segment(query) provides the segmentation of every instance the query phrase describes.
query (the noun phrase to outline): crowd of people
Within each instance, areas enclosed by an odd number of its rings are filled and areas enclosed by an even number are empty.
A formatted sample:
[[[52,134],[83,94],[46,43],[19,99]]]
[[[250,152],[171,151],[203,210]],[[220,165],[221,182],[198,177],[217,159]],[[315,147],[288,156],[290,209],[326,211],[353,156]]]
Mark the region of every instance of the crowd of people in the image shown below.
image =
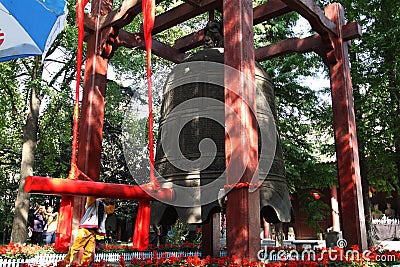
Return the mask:
[[[29,221],[29,231],[31,234],[31,242],[34,244],[43,244],[44,242],[47,244],[51,244],[55,243],[57,224],[58,216],[58,212],[54,212],[53,207],[49,206],[47,208],[42,205],[37,205],[31,219]]]
[[[69,249],[64,261],[67,264],[74,263],[79,265],[83,262],[93,260],[95,248],[97,241],[106,235],[105,222],[108,215],[114,213],[115,207],[113,202],[103,198],[87,197],[86,201],[85,212],[79,224],[79,229],[72,246]],[[55,243],[58,220],[58,212],[54,212],[52,206],[46,207],[42,205],[37,205],[29,220],[29,232],[31,232],[31,240],[32,244],[37,244],[42,245],[44,242],[49,245]]]

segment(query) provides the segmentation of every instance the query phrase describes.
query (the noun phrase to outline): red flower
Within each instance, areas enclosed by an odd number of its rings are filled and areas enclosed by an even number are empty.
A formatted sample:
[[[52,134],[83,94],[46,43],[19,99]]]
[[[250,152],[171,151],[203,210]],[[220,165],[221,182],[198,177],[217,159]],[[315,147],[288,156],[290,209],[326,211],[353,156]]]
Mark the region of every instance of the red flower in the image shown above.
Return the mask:
[[[120,267],[125,267],[126,265],[125,260],[122,254],[121,254],[119,259],[119,263]]]

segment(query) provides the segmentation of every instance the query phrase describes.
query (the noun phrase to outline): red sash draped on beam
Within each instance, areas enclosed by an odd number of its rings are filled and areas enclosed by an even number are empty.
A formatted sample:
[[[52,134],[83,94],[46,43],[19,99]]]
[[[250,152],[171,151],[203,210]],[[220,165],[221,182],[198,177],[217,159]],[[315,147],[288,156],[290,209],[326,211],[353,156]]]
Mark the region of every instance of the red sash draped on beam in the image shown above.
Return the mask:
[[[142,251],[148,248],[149,244],[149,240],[150,220],[150,201],[140,201],[138,209],[138,213],[136,218],[135,229],[133,237],[133,245],[137,250]]]
[[[61,252],[65,253],[68,249],[70,245],[71,240],[72,224],[72,217],[73,211],[74,197],[72,196],[62,195],[62,199],[61,202],[58,217],[59,215],[56,235],[55,250]]]
[[[150,184],[154,190],[159,190],[159,185],[154,173],[154,155],[153,130],[152,98],[151,61],[152,39],[151,32],[153,28],[155,19],[155,0],[142,0],[143,27],[144,31],[144,37],[146,45],[146,65],[148,89],[149,122],[148,126],[150,161]],[[134,230],[133,243],[135,248],[139,250],[144,250],[148,248],[149,244],[150,214],[150,201],[140,201]]]

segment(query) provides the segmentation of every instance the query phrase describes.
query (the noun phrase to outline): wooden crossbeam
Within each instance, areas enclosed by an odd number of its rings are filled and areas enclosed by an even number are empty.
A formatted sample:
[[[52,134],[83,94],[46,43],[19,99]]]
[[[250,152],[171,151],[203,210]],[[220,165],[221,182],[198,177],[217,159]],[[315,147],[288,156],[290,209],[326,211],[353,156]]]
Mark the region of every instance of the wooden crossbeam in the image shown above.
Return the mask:
[[[326,17],[321,9],[316,4],[314,0],[271,0],[263,4],[254,8],[254,24],[260,23],[266,20],[280,16],[293,10],[297,12],[309,21],[313,29],[320,34],[330,33],[337,36],[336,25]],[[221,0],[185,0],[185,3],[157,16],[153,33],[153,35],[169,28],[212,9],[221,8]],[[121,28],[125,26],[131,22],[135,16],[141,12],[141,0],[124,0],[119,8],[102,17],[98,28],[103,29],[107,27],[114,26]],[[85,14],[85,28],[90,31],[94,31],[96,27],[94,20],[90,15]],[[165,0],[156,0],[157,4]]]
[[[169,46],[163,43],[153,39],[152,44],[152,53],[160,57],[168,60],[175,63],[180,63],[186,56],[186,54],[181,52],[176,49]],[[145,49],[145,44],[143,35],[139,33],[130,33],[124,30],[120,30],[117,38],[116,39],[116,44],[118,47],[122,46],[128,48],[133,48],[137,47],[141,49]]]
[[[348,41],[353,39],[358,38],[362,36],[362,30],[360,25],[356,22],[352,22],[347,24],[342,27],[342,35],[343,41]]]
[[[316,4],[315,0],[281,0],[285,3],[292,8],[292,10],[297,12],[306,19],[308,20],[311,26],[315,31],[321,35],[331,34],[337,37],[337,32],[336,25],[324,15],[324,13],[320,7]]]
[[[200,7],[202,4],[201,0],[184,0],[184,2],[185,2],[192,5],[196,7]]]
[[[282,15],[287,13],[291,11],[291,10],[286,4],[279,0],[271,0],[265,3],[258,6],[253,9],[253,23],[254,25],[262,22]],[[204,30],[200,30],[185,36],[174,41],[174,48],[182,52],[185,52],[197,47],[201,46],[203,43],[204,34]]]
[[[141,0],[124,0],[121,5],[118,9],[112,11],[104,16],[100,17],[99,28],[100,30],[110,26],[117,26],[118,28],[122,28],[131,22],[135,16],[141,12]],[[95,19],[89,14],[85,14],[85,18],[84,23],[86,30],[95,31],[96,27]]]
[[[271,0],[253,8],[253,25],[280,16],[293,10],[298,12],[309,21],[314,30],[318,32],[326,46],[329,40],[327,32],[336,36],[336,27],[334,23],[327,18],[313,0]],[[153,30],[153,34],[160,32],[198,15],[221,6],[221,0],[186,0],[185,3],[166,12],[156,17],[155,26]],[[297,38],[292,38],[284,40],[266,47],[260,48],[256,51],[257,60],[263,60],[293,52],[306,52],[313,51],[317,53],[325,60],[324,46],[317,47],[317,43],[321,43],[321,39],[313,37],[301,39]],[[153,40],[153,53],[158,56],[178,64],[187,56],[183,53],[203,44],[204,34],[204,30],[200,30],[176,40],[175,40],[173,48],[159,41]],[[114,10],[107,15],[103,17],[100,23],[100,28],[104,28],[110,26],[122,27],[128,24],[135,16],[141,12],[140,0],[125,0],[118,10]],[[142,34],[134,34],[121,30],[117,40],[117,46],[122,46],[130,48],[136,47],[145,48]],[[361,29],[358,23],[352,22],[342,28],[343,41],[347,41],[361,36]],[[92,17],[86,14],[85,23],[86,30],[95,30],[95,23]],[[328,50],[332,50],[328,43]],[[158,3],[164,0],[157,0]]]
[[[157,16],[156,15],[155,24],[152,33],[155,34],[163,31],[176,25],[208,11],[219,8],[222,5],[221,0],[203,0],[200,7],[196,7],[190,4],[185,3],[174,8]]]
[[[258,6],[253,9],[253,24],[255,25],[265,21],[268,20],[278,17],[292,11],[292,10],[288,5],[284,3],[280,0],[271,0],[267,2]]]
[[[117,184],[89,181],[65,179],[34,176],[27,176],[24,188],[26,193],[37,193],[57,195],[64,195],[87,196],[108,198],[117,199],[142,200],[150,200],[154,199],[153,196],[157,199],[173,200],[173,190],[165,188],[152,192],[153,197],[147,193],[142,187],[147,185],[140,186],[136,185]]]
[[[286,39],[270,45],[256,49],[255,54],[256,61],[263,61],[279,56],[291,53],[296,52],[302,53],[315,51],[324,46],[321,38],[319,34],[315,34],[306,38],[292,38]],[[319,55],[323,55],[323,53],[318,53]]]
[[[265,47],[258,48],[255,52],[255,57],[257,61],[262,61],[270,59],[279,56],[295,52],[301,53],[310,52],[315,52],[320,55],[324,62],[327,63],[327,59],[326,55],[329,51],[325,48],[332,46],[327,46],[324,41],[319,34],[315,34],[305,38],[291,38],[283,40]],[[342,37],[345,42],[352,39],[357,38],[362,36],[361,28],[359,24],[355,22],[342,26]]]
[[[112,11],[101,18],[98,26],[100,31],[101,30],[107,27],[116,27],[119,29],[129,24],[142,10],[141,1],[139,0],[124,0],[121,5],[118,9]],[[84,26],[86,31],[95,31],[96,27],[95,18],[89,14],[85,14]],[[156,4],[160,3],[165,0],[156,0]]]
[[[185,52],[197,47],[203,45],[204,35],[204,29],[202,29],[178,39],[174,41],[174,48],[182,52]]]

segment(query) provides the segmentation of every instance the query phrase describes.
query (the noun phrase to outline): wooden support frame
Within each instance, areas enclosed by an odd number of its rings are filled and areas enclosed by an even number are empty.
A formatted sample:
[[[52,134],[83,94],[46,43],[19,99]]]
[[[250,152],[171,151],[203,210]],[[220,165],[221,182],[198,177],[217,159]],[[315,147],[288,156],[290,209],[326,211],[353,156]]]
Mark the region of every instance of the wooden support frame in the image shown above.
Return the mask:
[[[315,31],[321,35],[331,34],[332,35],[337,36],[337,25],[325,16],[323,11],[319,8],[314,0],[281,0],[285,3],[309,21],[312,27]]]
[[[330,63],[330,73],[335,141],[336,148],[337,164],[339,179],[340,201],[342,220],[345,218],[347,222],[341,223],[343,230],[343,235],[349,245],[358,245],[362,251],[367,249],[367,242],[362,192],[358,148],[352,89],[349,58],[348,50],[349,44],[344,40],[342,32],[342,26],[344,22],[344,12],[343,8],[340,4],[336,3],[327,6],[325,9],[327,15],[337,26],[338,30],[338,36],[331,35],[336,61]]]
[[[271,0],[253,9],[251,0],[185,0],[185,3],[157,16],[153,34],[161,32],[193,17],[215,9],[222,10],[224,19],[225,64],[236,69],[250,79],[254,79],[254,59],[263,60],[293,52],[303,53],[313,51],[319,54],[330,68],[336,145],[338,158],[338,167],[341,202],[341,213],[350,222],[343,224],[343,233],[349,244],[357,244],[362,250],[366,248],[365,230],[361,192],[358,157],[348,53],[348,41],[361,35],[361,29],[357,23],[343,24],[343,8],[337,4],[328,5],[324,13],[316,4],[314,0]],[[91,14],[85,16],[85,27],[89,35],[87,39],[88,45],[84,84],[84,90],[78,159],[78,168],[96,181],[99,177],[102,133],[104,118],[104,104],[108,58],[112,53],[102,53],[103,43],[99,44],[95,41],[110,42],[109,36],[115,34],[111,45],[115,49],[121,46],[132,48],[136,47],[144,48],[143,36],[139,33],[128,33],[121,29],[130,23],[141,11],[141,2],[137,0],[124,0],[118,10],[111,11],[112,0],[93,0]],[[257,190],[251,194],[246,187],[233,189],[228,195],[227,218],[227,242],[229,255],[235,255],[240,259],[244,258],[256,260],[256,252],[259,248],[259,195]],[[279,16],[294,10],[307,19],[317,34],[302,39],[298,38],[287,39],[271,45],[254,50],[253,37],[253,25]],[[250,149],[242,152],[248,154],[250,161],[244,174],[240,179],[240,183],[249,183],[256,172],[257,158],[257,137],[254,117],[239,96],[226,89],[225,94],[226,105],[235,110],[246,123],[245,130],[238,133],[240,138],[250,135]],[[199,46],[205,33],[201,30],[176,40],[173,48],[153,38],[153,53],[172,62],[179,63],[186,57],[185,52]],[[255,88],[238,80],[225,78],[225,88],[239,88],[240,94],[248,94],[254,100]],[[77,198],[74,211],[75,229],[83,210],[83,199]],[[227,173],[227,184],[231,185],[235,173]],[[226,116],[227,127],[233,127],[235,122]],[[228,137],[226,143],[226,152],[230,150]],[[230,159],[227,154],[227,165]]]
[[[108,59],[101,56],[100,51],[101,45],[95,40],[101,40],[102,31],[99,31],[89,35],[87,42],[86,65],[84,75],[83,95],[81,111],[81,119],[79,131],[79,140],[77,160],[77,167],[94,181],[98,181],[100,174],[100,163],[101,157],[104,117],[105,96],[106,86],[106,80],[108,65]],[[73,229],[77,230],[79,225],[80,220],[84,212],[84,197],[76,196],[72,200],[66,196],[61,199],[66,202],[61,204],[62,207],[67,207],[71,204],[67,202],[73,201],[72,216],[72,229],[69,221],[60,221],[58,228],[66,229],[64,235],[66,239],[72,237],[71,242],[74,238]],[[92,1],[91,14],[96,17],[111,12],[111,4],[100,4],[100,0]],[[107,31],[107,29],[102,30]]]

